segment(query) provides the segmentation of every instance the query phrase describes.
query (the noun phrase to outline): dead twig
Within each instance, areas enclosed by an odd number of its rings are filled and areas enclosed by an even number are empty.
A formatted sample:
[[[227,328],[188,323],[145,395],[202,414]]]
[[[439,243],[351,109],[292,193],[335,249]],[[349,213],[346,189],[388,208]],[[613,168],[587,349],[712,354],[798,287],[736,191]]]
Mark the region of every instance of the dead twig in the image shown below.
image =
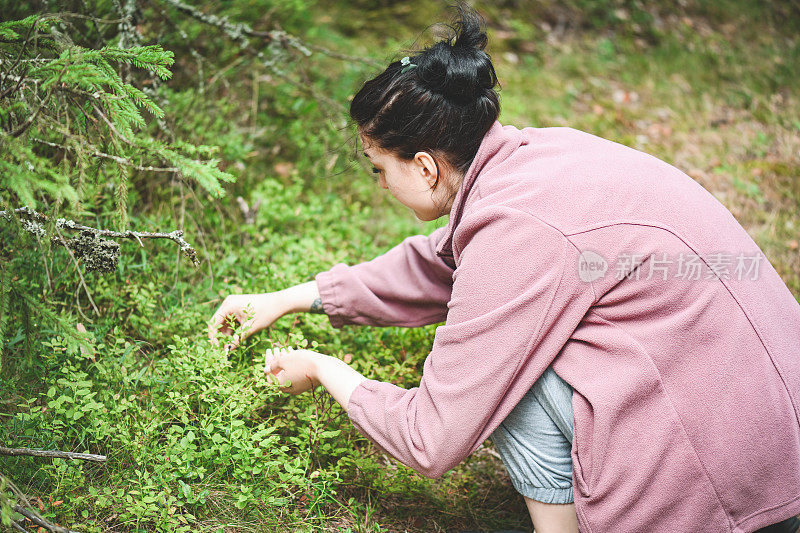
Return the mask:
[[[219,28],[231,39],[238,42],[244,48],[249,46],[248,36],[263,39],[268,43],[279,42],[285,47],[291,46],[308,57],[313,53],[298,39],[284,31],[276,30],[267,32],[255,30],[246,24],[229,22],[227,18],[205,13],[194,7],[177,0],[164,0],[165,3],[201,22]]]
[[[72,12],[59,12],[55,13],[49,14],[41,16],[42,20],[54,19],[59,20],[64,17],[84,19],[101,24],[117,24],[123,22],[123,19],[104,19]]]
[[[20,63],[29,42],[31,34],[36,26],[38,26],[39,18],[38,15],[33,24],[30,26],[23,42],[16,60],[8,70],[9,73],[13,71]],[[1,94],[0,95],[0,99],[4,98],[13,92],[19,89],[19,87],[22,82],[22,78],[19,79],[16,88],[10,88]]]
[[[30,127],[36,119],[53,93],[54,87],[58,86],[63,76],[67,70],[66,65],[60,73],[55,83],[48,91],[41,103],[33,114],[22,124],[15,130],[11,131],[10,134],[13,137],[18,137]]]
[[[96,113],[106,124],[111,132],[121,139],[127,144],[131,144],[130,140],[119,132],[109,120],[106,116],[99,108],[99,107],[92,102],[92,106]]]
[[[166,4],[171,6],[177,10],[194,18],[199,21],[222,30],[228,37],[237,42],[244,49],[252,49],[249,42],[248,37],[260,39],[268,44],[279,43],[285,48],[293,47],[307,57],[311,56],[313,51],[347,62],[358,62],[375,67],[383,67],[381,63],[373,59],[350,55],[331,50],[320,45],[308,43],[282,30],[262,31],[256,30],[246,24],[231,22],[225,17],[204,13],[197,8],[186,4],[178,0],[161,0]],[[257,55],[267,66],[271,66],[262,55],[260,51],[255,51]]]
[[[138,165],[125,158],[102,152],[87,145],[92,152],[92,156],[111,160],[115,162],[136,169],[134,170],[153,172],[180,172],[180,169],[176,167],[165,167],[143,166]],[[65,150],[75,150],[75,148],[62,145],[36,138],[31,139],[35,141],[48,146]]]
[[[183,230],[175,230],[169,233],[157,232],[135,232],[130,230],[122,232],[95,228],[79,224],[71,220],[67,220],[63,218],[58,218],[55,224],[56,228],[64,228],[75,231],[88,231],[99,237],[143,239],[165,238],[174,241],[193,263],[195,266],[199,266],[199,261],[197,258],[197,253],[192,246],[182,238],[183,234]],[[16,214],[38,222],[43,222],[48,220],[47,216],[37,212],[26,206],[12,210]],[[0,216],[10,220],[11,215],[8,211],[0,210]],[[56,243],[64,245],[61,241]]]
[[[348,62],[359,62],[374,67],[385,68],[385,65],[378,61],[370,58],[348,55],[328,49],[319,45],[308,43],[304,43],[309,49],[323,54],[333,58]]]

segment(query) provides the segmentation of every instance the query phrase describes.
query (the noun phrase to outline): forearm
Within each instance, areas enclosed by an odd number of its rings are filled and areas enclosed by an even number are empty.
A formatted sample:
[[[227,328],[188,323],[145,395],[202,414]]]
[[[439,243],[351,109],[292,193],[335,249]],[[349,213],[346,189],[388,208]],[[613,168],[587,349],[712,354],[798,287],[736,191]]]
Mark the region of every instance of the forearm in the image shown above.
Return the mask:
[[[342,407],[346,410],[351,394],[360,383],[368,379],[341,360],[331,356],[320,354],[320,357],[316,358],[315,362],[317,379],[327,390]]]
[[[314,373],[319,383],[323,385],[339,404],[346,410],[351,393],[366,378],[343,361],[334,357],[315,353],[314,362]],[[317,282],[313,280],[308,282],[290,287],[279,292],[285,314],[301,312],[324,313]]]
[[[319,290],[316,281],[313,280],[308,282],[293,286],[283,290],[279,291],[285,312],[284,314],[303,312],[323,313]]]
[[[349,266],[343,263],[337,263],[330,269],[319,273],[315,276],[325,310],[333,327],[338,328],[348,324],[357,325],[414,327],[441,322],[446,319],[453,282],[453,271],[436,253],[437,243],[444,234],[446,225],[427,236],[419,235],[408,237],[387,252],[369,261]]]

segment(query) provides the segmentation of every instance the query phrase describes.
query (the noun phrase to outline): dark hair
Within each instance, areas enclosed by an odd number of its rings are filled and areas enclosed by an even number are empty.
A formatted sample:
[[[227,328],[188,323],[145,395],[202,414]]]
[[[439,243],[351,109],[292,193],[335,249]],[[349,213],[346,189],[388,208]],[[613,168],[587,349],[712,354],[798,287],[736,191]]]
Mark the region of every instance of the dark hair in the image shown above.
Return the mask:
[[[487,41],[484,20],[478,13],[463,4],[458,4],[459,18],[448,28],[451,34],[443,40],[411,56],[409,61],[417,67],[408,69],[399,61],[394,61],[378,76],[366,82],[353,98],[350,107],[350,116],[356,122],[360,132],[372,142],[402,159],[409,160],[419,151],[427,151],[440,158],[458,173],[465,174],[472,162],[484,136],[499,116],[500,108],[498,96],[494,89],[497,79],[490,57],[484,51]]]

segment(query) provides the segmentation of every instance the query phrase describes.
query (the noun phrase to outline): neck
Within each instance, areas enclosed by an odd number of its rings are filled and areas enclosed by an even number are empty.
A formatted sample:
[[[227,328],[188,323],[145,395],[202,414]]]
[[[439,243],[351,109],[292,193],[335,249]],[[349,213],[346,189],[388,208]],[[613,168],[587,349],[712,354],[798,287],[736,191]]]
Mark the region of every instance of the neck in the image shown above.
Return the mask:
[[[464,178],[463,174],[453,172],[446,177],[445,182],[447,185],[442,189],[443,193],[447,195],[442,210],[442,215],[450,213],[455,196],[460,188]]]

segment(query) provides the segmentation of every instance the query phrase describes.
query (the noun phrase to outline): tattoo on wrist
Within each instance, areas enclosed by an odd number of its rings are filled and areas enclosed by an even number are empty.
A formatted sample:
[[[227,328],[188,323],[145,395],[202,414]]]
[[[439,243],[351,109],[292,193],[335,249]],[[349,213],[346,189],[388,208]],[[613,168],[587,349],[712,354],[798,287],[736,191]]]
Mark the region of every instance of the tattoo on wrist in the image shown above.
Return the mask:
[[[311,313],[324,314],[321,298],[316,298],[313,302],[311,306],[310,311]]]

